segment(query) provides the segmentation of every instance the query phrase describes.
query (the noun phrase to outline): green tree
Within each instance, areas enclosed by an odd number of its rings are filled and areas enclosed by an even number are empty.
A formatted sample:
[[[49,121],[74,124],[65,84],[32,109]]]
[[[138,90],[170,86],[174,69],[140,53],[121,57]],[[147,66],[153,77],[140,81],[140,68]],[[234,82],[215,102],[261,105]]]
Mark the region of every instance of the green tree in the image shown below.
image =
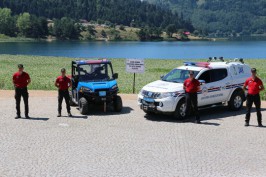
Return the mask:
[[[94,26],[90,25],[87,27],[87,29],[88,33],[93,36],[98,32],[96,31]]]
[[[101,36],[104,38],[108,37],[107,36],[106,32],[103,30],[101,32]]]
[[[30,35],[31,27],[31,17],[29,13],[22,13],[24,14],[20,14],[18,17],[17,22],[17,27],[20,34],[27,37]]]
[[[172,13],[172,11],[164,7],[153,5],[155,4],[150,4],[147,0],[143,1],[137,0],[97,0],[69,0],[65,3],[67,1],[59,0],[23,0],[0,0],[0,7],[6,7],[11,8],[14,14],[19,14],[24,12],[28,12],[32,15],[43,16],[47,18],[54,19],[52,18],[59,19],[63,17],[70,17],[74,19],[85,19],[89,21],[98,21],[99,24],[103,24],[107,21],[113,24],[117,24],[127,26],[134,26],[139,27],[143,26],[156,27],[160,27],[164,28],[171,23],[175,24],[177,26],[186,28],[186,19],[180,19],[178,13]],[[192,7],[186,6],[187,9]]]
[[[138,38],[139,36],[140,41],[145,41],[147,38],[147,34],[146,30],[142,28],[143,29],[139,29],[141,30],[137,32]]]
[[[10,36],[15,36],[16,27],[15,24],[15,18],[11,16],[11,12],[12,13],[10,9],[6,8],[1,9],[0,7],[0,34],[4,34]]]
[[[121,24],[119,28],[121,31],[125,31],[125,27],[122,25]]]
[[[54,34],[57,38],[62,39],[78,39],[80,36],[81,28],[80,24],[76,24],[74,20],[66,17],[61,18],[63,19],[57,20],[55,21],[53,31],[54,29]]]
[[[29,31],[28,37],[37,38],[45,38],[49,33],[48,29],[47,20],[44,18],[39,18],[34,15],[32,15],[31,18],[31,27]]]
[[[172,37],[173,33],[175,33],[177,30],[176,25],[172,24],[168,25],[166,28],[166,32],[169,37]]]

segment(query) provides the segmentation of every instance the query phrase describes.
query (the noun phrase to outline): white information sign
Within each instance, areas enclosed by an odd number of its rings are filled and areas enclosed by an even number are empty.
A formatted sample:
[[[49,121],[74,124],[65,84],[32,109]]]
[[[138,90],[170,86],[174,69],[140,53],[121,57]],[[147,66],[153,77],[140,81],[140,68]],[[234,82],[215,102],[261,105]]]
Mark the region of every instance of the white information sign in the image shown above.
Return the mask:
[[[144,59],[127,59],[126,62],[126,71],[130,73],[143,73],[145,72],[145,68]]]

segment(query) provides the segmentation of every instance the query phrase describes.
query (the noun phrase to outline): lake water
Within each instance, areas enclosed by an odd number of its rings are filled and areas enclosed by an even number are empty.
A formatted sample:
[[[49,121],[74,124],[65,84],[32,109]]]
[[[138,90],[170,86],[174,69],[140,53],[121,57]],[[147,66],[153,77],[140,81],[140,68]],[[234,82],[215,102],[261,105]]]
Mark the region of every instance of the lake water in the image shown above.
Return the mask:
[[[90,42],[68,41],[55,41],[53,42],[20,42],[0,43],[0,54],[15,54],[49,56],[58,56],[80,58],[142,58],[165,59],[192,59],[207,58],[211,56],[230,58],[251,58],[266,59],[266,41],[215,41],[217,42],[208,41],[175,42]]]

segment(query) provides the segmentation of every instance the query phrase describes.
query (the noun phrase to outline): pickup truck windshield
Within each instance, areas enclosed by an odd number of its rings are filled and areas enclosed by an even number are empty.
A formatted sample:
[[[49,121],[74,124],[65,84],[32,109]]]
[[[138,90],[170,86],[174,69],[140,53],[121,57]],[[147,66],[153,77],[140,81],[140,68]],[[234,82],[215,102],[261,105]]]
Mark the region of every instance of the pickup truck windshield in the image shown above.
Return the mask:
[[[163,81],[172,82],[179,83],[183,83],[189,76],[189,70],[175,69],[171,71],[168,74],[162,78]],[[199,71],[194,71],[194,76],[196,77],[198,75]]]

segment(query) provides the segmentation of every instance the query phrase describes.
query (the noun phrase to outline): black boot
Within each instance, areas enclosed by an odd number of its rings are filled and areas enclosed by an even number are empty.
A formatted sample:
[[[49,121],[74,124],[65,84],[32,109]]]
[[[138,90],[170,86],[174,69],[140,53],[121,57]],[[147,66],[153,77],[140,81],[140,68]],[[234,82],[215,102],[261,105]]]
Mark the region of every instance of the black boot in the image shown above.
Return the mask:
[[[61,112],[58,112],[58,113],[57,117],[61,117]]]
[[[22,116],[18,115],[14,118],[17,119],[22,118],[20,117]]]
[[[200,124],[201,124],[200,118],[197,114],[195,118],[196,118],[196,119],[195,123]]]

